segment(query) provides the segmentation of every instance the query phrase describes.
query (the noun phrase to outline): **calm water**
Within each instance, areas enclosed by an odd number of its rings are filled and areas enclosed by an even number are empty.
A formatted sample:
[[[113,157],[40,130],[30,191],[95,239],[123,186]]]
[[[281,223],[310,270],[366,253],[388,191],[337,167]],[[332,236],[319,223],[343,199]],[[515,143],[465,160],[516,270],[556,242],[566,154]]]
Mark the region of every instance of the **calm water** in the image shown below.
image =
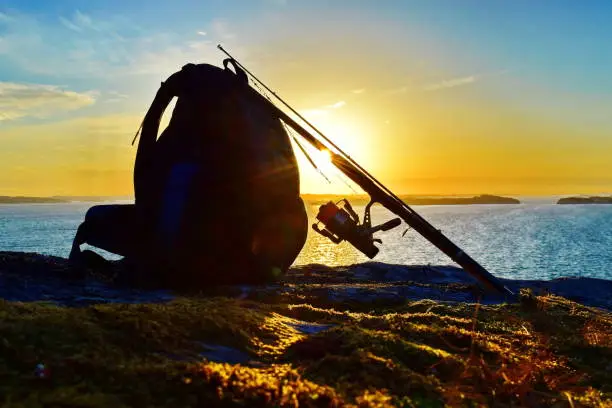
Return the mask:
[[[415,210],[494,274],[501,277],[546,279],[563,276],[585,276],[612,279],[612,206],[535,204],[516,205],[414,206]],[[69,253],[71,242],[77,227],[91,203],[0,205],[0,251],[26,251],[66,257]],[[403,225],[393,230],[377,234],[384,241],[376,260],[390,263],[448,265],[454,263],[412,229],[402,236],[405,229]],[[311,230],[305,247],[295,264],[320,263],[336,266],[368,261],[366,257],[345,243],[336,245]],[[382,208],[374,208],[372,212],[373,222],[380,222],[394,217]],[[309,206],[311,217],[316,211],[316,206]],[[356,206],[358,213],[363,214],[363,208]]]

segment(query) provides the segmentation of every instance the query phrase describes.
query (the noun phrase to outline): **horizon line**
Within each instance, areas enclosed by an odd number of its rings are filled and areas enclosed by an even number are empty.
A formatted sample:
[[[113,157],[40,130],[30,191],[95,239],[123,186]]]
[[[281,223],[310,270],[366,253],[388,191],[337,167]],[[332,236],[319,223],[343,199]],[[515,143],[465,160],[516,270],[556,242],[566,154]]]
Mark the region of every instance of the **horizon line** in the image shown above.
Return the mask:
[[[600,193],[561,193],[553,194],[549,193],[533,194],[506,194],[502,193],[498,194],[488,193],[451,193],[447,194],[437,193],[395,193],[395,195],[402,197],[475,197],[485,195],[493,196],[520,197],[546,197],[569,196],[585,196],[612,195],[612,192],[604,192]],[[23,198],[46,198],[50,199],[73,198],[112,198],[135,199],[133,194],[127,195],[119,194],[115,195],[111,194],[107,195],[85,194],[49,195],[21,195],[0,194],[0,197]],[[334,197],[338,196],[351,197],[369,197],[368,193],[300,193],[301,197],[307,196],[310,197]]]

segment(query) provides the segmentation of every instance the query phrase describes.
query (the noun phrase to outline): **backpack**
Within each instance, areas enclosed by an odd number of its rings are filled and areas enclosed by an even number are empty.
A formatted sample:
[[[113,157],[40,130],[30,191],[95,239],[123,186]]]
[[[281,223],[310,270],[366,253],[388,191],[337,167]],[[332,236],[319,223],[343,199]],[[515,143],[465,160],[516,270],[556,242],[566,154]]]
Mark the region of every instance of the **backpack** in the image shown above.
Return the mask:
[[[134,183],[136,207],[149,231],[155,264],[173,270],[172,277],[192,284],[194,279],[209,281],[260,281],[283,274],[299,254],[306,240],[308,222],[304,206],[299,194],[299,170],[289,137],[281,121],[249,84],[246,74],[230,60],[224,60],[224,69],[208,64],[187,64],[162,84],[143,122],[134,171]],[[173,97],[178,98],[167,128],[157,137],[161,116]],[[142,256],[153,260],[150,250]],[[228,67],[232,63],[235,73]]]

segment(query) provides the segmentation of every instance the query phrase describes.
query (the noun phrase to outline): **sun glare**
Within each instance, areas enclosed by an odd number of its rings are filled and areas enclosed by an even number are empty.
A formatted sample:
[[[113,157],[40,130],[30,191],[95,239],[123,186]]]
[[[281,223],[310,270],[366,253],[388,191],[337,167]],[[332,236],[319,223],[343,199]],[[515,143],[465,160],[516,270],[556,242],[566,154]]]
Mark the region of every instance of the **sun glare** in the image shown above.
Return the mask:
[[[332,165],[332,160],[331,153],[328,149],[325,149],[317,151],[317,161],[322,164],[327,165]]]
[[[319,170],[325,174],[330,174],[336,170],[335,166],[332,163],[332,159],[330,150],[325,149],[323,150],[318,150],[313,154],[312,159],[319,169]]]
[[[339,148],[361,164],[367,166],[372,164],[373,156],[371,146],[373,137],[368,122],[354,112],[348,112],[348,108],[345,112],[334,111],[323,115],[307,119]],[[309,193],[328,193],[349,192],[354,190],[347,188],[346,182],[342,182],[347,179],[332,163],[331,152],[327,149],[320,151],[305,142],[303,146],[318,169],[329,182],[321,183],[321,174],[309,171],[310,163],[303,155],[297,155],[302,171],[302,191]]]

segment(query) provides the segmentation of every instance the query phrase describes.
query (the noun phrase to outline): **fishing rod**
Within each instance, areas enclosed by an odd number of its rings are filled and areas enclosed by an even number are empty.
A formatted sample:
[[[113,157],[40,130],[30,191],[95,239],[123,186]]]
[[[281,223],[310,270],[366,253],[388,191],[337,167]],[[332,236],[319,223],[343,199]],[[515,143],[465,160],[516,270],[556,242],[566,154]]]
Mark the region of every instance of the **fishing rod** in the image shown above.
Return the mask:
[[[312,225],[314,230],[336,243],[346,240],[370,258],[374,257],[380,250],[373,243],[382,241],[372,237],[375,232],[389,230],[400,225],[402,220],[444,253],[487,288],[508,295],[514,294],[506,286],[448,238],[411,208],[390,190],[363,168],[319,130],[295,110],[221,46],[217,45],[218,49],[228,56],[230,61],[245,72],[284,106],[313,130],[325,143],[321,141],[263,95],[253,88],[249,87],[253,94],[281,120],[315,148],[320,151],[326,151],[330,154],[331,163],[365,191],[370,197],[370,201],[366,206],[362,223],[346,198],[337,203],[329,202],[321,206],[317,218],[318,222]],[[398,217],[378,226],[371,226],[370,207],[376,203],[380,204]]]

